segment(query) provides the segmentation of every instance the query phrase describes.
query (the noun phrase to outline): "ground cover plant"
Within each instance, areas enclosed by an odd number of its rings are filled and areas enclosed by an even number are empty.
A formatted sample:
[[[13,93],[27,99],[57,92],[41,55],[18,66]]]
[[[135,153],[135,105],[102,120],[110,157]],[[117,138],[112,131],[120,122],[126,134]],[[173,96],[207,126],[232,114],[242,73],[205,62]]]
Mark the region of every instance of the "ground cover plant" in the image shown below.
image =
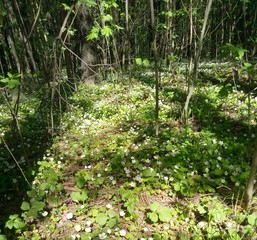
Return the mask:
[[[46,125],[35,111],[40,103],[26,100],[21,104],[20,119],[27,148],[36,159],[29,169],[32,186],[19,204],[20,211],[14,211],[2,225],[0,239],[141,239],[255,239],[257,228],[256,200],[247,208],[241,208],[243,192],[248,179],[256,132],[256,119],[257,97],[254,91],[250,91],[251,107],[248,102],[249,93],[242,88],[239,83],[235,85],[222,75],[224,71],[229,71],[229,66],[220,64],[203,64],[200,68],[202,76],[190,104],[188,125],[183,126],[181,122],[181,113],[186,94],[187,88],[184,84],[184,69],[178,69],[176,77],[171,78],[169,73],[162,73],[160,95],[160,134],[156,140],[154,127],[155,105],[154,77],[152,72],[136,72],[119,80],[115,79],[91,86],[80,83],[76,92],[68,98],[69,105],[61,120],[61,132],[50,142],[46,142],[45,128],[38,128]],[[1,126],[1,167],[7,174],[1,181],[9,183],[0,185],[6,188],[2,190],[6,202],[16,199],[12,194],[8,195],[7,189],[16,188],[23,180],[16,166],[7,164],[4,159],[9,157],[9,153],[3,145],[9,130],[9,116],[5,107],[1,104],[1,116],[5,119]],[[24,157],[20,151],[19,163],[23,168]],[[46,143],[44,149],[40,149],[42,142]],[[36,140],[35,135],[43,137]]]

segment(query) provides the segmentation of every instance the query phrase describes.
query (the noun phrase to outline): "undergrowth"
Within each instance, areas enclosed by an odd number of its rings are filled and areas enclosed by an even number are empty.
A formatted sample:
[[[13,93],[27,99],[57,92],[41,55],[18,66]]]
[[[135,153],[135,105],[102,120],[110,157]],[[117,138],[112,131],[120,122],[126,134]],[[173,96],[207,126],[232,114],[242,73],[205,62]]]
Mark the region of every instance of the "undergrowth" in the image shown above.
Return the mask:
[[[181,109],[185,100],[186,88],[183,84],[174,85],[168,76],[163,76],[160,97],[160,135],[157,140],[154,135],[155,98],[151,74],[142,81],[129,79],[129,82],[115,83],[102,83],[96,86],[79,85],[78,90],[69,100],[70,105],[62,119],[62,132],[45,151],[43,156],[36,163],[32,187],[28,192],[21,205],[21,213],[10,215],[2,231],[1,239],[84,239],[194,239],[253,239],[256,233],[257,221],[256,207],[254,204],[247,209],[242,209],[240,205],[244,188],[249,174],[249,158],[252,154],[252,146],[255,139],[255,130],[256,118],[254,110],[257,106],[256,96],[251,94],[251,113],[247,100],[247,93],[232,85],[216,84],[209,81],[201,82],[190,105],[190,118],[187,126],[182,127],[180,120]],[[3,160],[8,153],[2,148],[1,155],[1,167],[7,173],[16,166]],[[5,190],[20,179],[9,176],[10,185],[5,185]],[[1,115],[8,123],[8,115],[1,105]],[[9,127],[1,124],[1,133],[3,137]],[[25,102],[23,108],[30,112],[29,105]],[[29,138],[26,142],[29,150],[30,142]],[[30,122],[40,121],[34,118]],[[20,164],[24,161],[21,155]],[[1,178],[2,183],[7,178]],[[8,192],[5,196],[8,201]]]

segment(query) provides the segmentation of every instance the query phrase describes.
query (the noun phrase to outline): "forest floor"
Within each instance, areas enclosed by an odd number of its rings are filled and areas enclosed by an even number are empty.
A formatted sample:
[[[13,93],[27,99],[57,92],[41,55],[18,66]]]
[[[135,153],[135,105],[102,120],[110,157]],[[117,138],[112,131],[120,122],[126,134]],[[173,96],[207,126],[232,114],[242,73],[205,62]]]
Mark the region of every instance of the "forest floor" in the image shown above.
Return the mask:
[[[187,88],[183,71],[177,71],[176,76],[166,73],[161,75],[159,126],[159,138],[155,138],[155,100],[154,77],[152,73],[137,73],[121,80],[113,79],[95,86],[78,85],[78,91],[68,98],[69,105],[64,113],[57,112],[55,117],[59,122],[60,134],[51,141],[47,141],[46,124],[43,117],[47,115],[38,101],[24,100],[20,108],[20,118],[25,148],[34,163],[24,175],[29,175],[32,186],[19,202],[15,202],[15,194],[8,194],[8,190],[16,189],[19,194],[25,184],[22,176],[18,177],[14,160],[7,161],[10,154],[5,145],[11,146],[9,150],[22,152],[19,143],[13,140],[8,132],[10,117],[5,106],[1,105],[0,113],[3,120],[0,131],[1,139],[0,168],[5,174],[0,177],[1,208],[5,208],[12,201],[17,204],[9,212],[9,218],[1,221],[2,229],[0,240],[11,239],[83,239],[138,239],[142,240],[189,239],[256,239],[257,225],[257,211],[256,198],[246,210],[241,207],[243,192],[248,178],[254,143],[256,138],[256,121],[257,99],[255,87],[242,80],[234,83],[229,66],[206,64],[200,70],[200,79],[190,104],[188,125],[183,126],[181,122],[181,113],[186,97]],[[17,159],[22,169],[27,166],[26,157],[22,155]]]

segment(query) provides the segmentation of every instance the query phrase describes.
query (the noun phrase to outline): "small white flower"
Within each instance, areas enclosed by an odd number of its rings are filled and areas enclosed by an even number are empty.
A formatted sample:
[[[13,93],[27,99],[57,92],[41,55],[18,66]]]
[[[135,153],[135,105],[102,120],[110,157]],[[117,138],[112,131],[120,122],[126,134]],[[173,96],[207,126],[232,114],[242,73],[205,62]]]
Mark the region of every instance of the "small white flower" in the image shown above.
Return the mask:
[[[80,208],[83,209],[86,207],[83,205],[81,205]]]
[[[86,229],[85,227],[85,232],[90,233],[91,231],[91,227],[87,227]]]
[[[68,220],[73,218],[73,213],[70,212],[66,214],[66,219],[68,219]]]
[[[136,183],[135,182],[131,182],[130,185],[132,187],[136,187]]]
[[[125,216],[125,213],[122,209],[119,213],[119,214],[121,217]]]
[[[108,229],[107,232],[109,234],[111,234],[112,230],[110,229]]]
[[[81,231],[81,226],[79,225],[75,225],[75,229],[77,232]]]
[[[198,223],[197,226],[200,226],[198,227],[202,228],[206,225],[205,222],[202,221]]]
[[[92,225],[92,223],[89,219],[86,223],[86,224],[88,227]]]
[[[101,233],[101,235],[100,233],[98,237],[102,240],[102,239],[106,239],[107,236],[106,233]]]
[[[98,172],[97,177],[101,177],[101,173],[99,173]]]
[[[157,160],[157,165],[160,166],[162,165],[162,162],[158,161]]]
[[[144,232],[148,232],[149,231],[147,227],[144,227],[143,230]]]
[[[120,235],[121,236],[126,236],[126,230],[121,230],[119,231]]]
[[[111,209],[112,207],[112,205],[111,204],[107,204],[106,207],[106,208]]]
[[[227,228],[229,228],[233,227],[233,224],[231,222],[227,222],[226,225]]]
[[[47,210],[46,212],[45,210],[42,214],[42,216],[46,217],[48,214]]]
[[[164,230],[167,230],[165,231],[169,230],[169,226],[167,225],[165,225],[164,228]]]

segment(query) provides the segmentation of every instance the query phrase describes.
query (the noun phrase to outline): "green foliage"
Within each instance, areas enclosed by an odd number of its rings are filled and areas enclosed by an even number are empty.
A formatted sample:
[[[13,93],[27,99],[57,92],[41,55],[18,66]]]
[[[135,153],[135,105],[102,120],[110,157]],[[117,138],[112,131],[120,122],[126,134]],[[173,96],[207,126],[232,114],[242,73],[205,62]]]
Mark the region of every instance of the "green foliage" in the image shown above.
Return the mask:
[[[183,91],[184,87],[177,82],[177,88],[166,78],[162,80],[163,87],[160,91],[160,119],[161,123],[160,136],[157,143],[154,134],[154,89],[151,84],[150,67],[145,75],[148,80],[126,82],[114,84],[102,83],[96,86],[78,85],[78,92],[70,98],[71,108],[63,117],[62,134],[53,139],[53,144],[34,167],[33,186],[27,193],[28,197],[21,204],[22,213],[20,219],[25,224],[23,230],[12,228],[21,239],[38,239],[38,229],[42,230],[42,237],[54,239],[61,234],[68,239],[74,239],[78,235],[83,239],[98,239],[102,237],[109,239],[138,239],[142,238],[169,239],[178,236],[189,236],[195,239],[241,239],[254,237],[256,226],[256,217],[254,213],[248,214],[233,203],[233,208],[224,203],[230,202],[230,196],[241,198],[241,189],[246,183],[249,172],[249,165],[244,159],[249,150],[245,143],[254,139],[255,135],[246,135],[246,126],[247,106],[245,93],[237,90],[232,83],[212,84],[203,82],[201,86],[196,92],[191,104],[191,117],[187,126],[183,129],[175,120],[185,96]],[[0,150],[0,157],[3,163],[8,153]],[[245,64],[243,71],[251,71],[253,65]],[[185,231],[179,234],[176,226],[180,226]],[[257,107],[256,99],[252,99],[252,106]],[[25,110],[27,105],[22,103],[20,108]],[[136,60],[143,66],[144,59]],[[253,125],[257,121],[253,115]]]
[[[85,202],[88,198],[88,194],[86,190],[82,190],[79,192],[73,192],[71,193],[71,197],[74,202]]]
[[[135,63],[140,66],[149,67],[150,65],[150,64],[149,60],[145,58],[146,59],[139,58],[135,58]]]
[[[5,227],[11,230],[12,229],[21,229],[25,227],[26,226],[25,224],[19,216],[18,214],[13,214],[15,215],[10,215],[9,218],[10,219],[7,221],[5,226],[7,226]]]
[[[176,212],[173,208],[165,207],[167,206],[161,206],[158,202],[154,202],[147,208],[151,211],[147,213],[147,217],[151,220],[151,222],[155,223],[159,221],[162,222],[170,222],[177,213]]]
[[[4,83],[4,85],[5,83],[8,89],[13,89],[18,86],[20,85],[20,80],[19,80],[21,76],[20,74],[13,74],[9,72],[8,71],[7,76],[8,77],[0,76],[0,82]]]
[[[27,217],[38,217],[39,215],[43,210],[45,206],[45,203],[40,201],[33,200],[32,199],[30,203],[29,203],[25,201],[26,202],[22,202],[21,208],[23,211],[27,211],[27,214],[26,212]]]
[[[238,45],[234,45],[230,43],[226,43],[222,48],[222,55],[228,57],[230,54],[232,57],[232,59],[237,60],[242,60],[246,52],[249,52],[245,49],[241,47],[243,46]]]

